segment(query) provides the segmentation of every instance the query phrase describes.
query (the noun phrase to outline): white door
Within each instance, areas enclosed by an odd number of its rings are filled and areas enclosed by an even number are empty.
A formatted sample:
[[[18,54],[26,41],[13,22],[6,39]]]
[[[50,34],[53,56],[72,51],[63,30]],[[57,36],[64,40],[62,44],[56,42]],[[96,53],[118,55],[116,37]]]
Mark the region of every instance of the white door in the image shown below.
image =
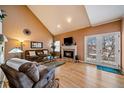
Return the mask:
[[[107,66],[118,69],[120,69],[120,64],[121,66],[120,61],[120,32],[114,32],[112,33],[102,34],[90,36],[86,36],[85,39],[85,62],[89,63],[102,65]]]

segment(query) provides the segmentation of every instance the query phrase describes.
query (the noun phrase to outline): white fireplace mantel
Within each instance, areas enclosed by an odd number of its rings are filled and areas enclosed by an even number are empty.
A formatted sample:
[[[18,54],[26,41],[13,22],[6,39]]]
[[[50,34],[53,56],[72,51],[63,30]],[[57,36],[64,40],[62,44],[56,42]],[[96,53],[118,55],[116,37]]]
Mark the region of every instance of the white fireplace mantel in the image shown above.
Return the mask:
[[[61,54],[63,59],[64,57],[64,51],[73,51],[74,53],[73,59],[75,60],[75,56],[77,55],[77,45],[72,45],[70,46],[61,46]]]

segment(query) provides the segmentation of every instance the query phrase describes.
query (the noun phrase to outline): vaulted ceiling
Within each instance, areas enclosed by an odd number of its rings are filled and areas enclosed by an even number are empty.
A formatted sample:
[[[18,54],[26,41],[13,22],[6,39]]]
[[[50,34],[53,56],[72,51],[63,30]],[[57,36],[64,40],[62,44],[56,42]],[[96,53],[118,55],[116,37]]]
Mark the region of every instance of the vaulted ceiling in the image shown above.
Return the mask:
[[[72,31],[83,28],[90,26],[93,26],[102,24],[117,20],[119,20],[123,15],[124,17],[124,6],[118,5],[85,5],[87,6],[79,5],[28,5],[29,8],[35,15],[47,28],[53,35],[55,35],[67,32]]]

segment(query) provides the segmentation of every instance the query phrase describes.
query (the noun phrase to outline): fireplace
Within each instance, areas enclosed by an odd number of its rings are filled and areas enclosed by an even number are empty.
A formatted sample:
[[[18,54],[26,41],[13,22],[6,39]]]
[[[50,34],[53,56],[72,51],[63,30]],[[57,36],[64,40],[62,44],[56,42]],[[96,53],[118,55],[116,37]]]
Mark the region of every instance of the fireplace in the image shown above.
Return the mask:
[[[62,58],[70,58],[74,60],[75,60],[75,56],[77,55],[77,46],[76,45],[73,45],[69,46],[62,46],[61,48],[61,52]]]
[[[74,56],[74,51],[64,51],[64,57],[73,58]]]

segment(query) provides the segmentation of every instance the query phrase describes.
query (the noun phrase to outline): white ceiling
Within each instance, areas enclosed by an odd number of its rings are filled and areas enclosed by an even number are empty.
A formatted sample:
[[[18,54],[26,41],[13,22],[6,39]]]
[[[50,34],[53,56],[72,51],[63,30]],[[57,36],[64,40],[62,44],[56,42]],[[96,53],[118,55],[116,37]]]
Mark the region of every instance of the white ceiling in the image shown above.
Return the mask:
[[[124,6],[112,5],[85,5],[87,6],[79,5],[28,5],[29,8],[38,18],[47,28],[53,35],[55,35],[67,32],[76,30],[81,28],[85,28],[85,27],[97,25],[113,21],[117,20],[123,16],[124,16]],[[67,21],[71,21],[70,23]]]
[[[84,6],[74,5],[62,5],[58,6],[52,5],[54,6],[50,5],[52,6],[48,5],[49,6],[43,5],[30,5],[32,6],[28,6],[31,10],[40,20],[48,29],[51,33],[55,35],[66,32],[71,31],[82,28],[86,27],[90,25],[89,22],[86,11],[85,10]],[[71,23],[69,23],[67,22],[67,18],[71,18],[72,19]],[[59,28],[57,28],[57,25],[61,25],[61,27]]]
[[[106,23],[120,19],[123,15],[124,17],[124,5],[87,5],[85,6],[89,19],[92,26]]]

